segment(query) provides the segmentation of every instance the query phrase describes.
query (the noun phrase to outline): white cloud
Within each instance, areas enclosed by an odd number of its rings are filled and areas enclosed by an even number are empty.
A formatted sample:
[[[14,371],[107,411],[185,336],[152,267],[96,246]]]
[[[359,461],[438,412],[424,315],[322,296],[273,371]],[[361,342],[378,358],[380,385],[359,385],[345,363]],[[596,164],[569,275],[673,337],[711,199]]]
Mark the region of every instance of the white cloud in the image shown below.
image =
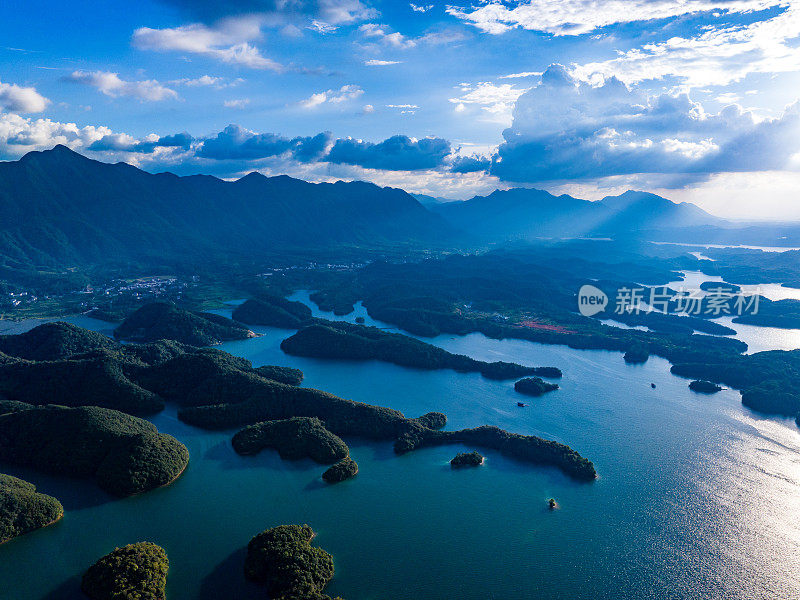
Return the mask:
[[[224,19],[211,27],[198,23],[173,28],[157,29],[143,27],[136,30],[133,35],[133,43],[138,49],[160,51],[175,51],[206,56],[227,63],[236,64],[255,69],[267,69],[279,71],[283,68],[279,63],[261,55],[260,50],[250,42],[260,39],[262,22],[259,18],[250,16]]]
[[[538,77],[542,75],[542,71],[530,71],[528,72],[523,72],[515,73],[504,75],[499,77],[499,79],[512,79],[534,77]]]
[[[364,66],[385,66],[399,64],[403,61],[384,60],[372,59],[364,61]]]
[[[313,94],[308,98],[300,102],[301,107],[308,109],[315,108],[325,103],[334,104],[339,104],[360,97],[364,92],[358,85],[345,85],[336,90],[330,89],[329,90]]]
[[[238,99],[228,100],[224,101],[224,108],[242,109],[246,107],[250,103],[250,99],[244,98],[246,99]]]
[[[368,23],[360,26],[359,30],[365,37],[375,39],[381,43],[390,46],[401,49],[406,49],[416,46],[416,41],[408,38],[399,32],[389,32],[388,26],[374,23]]]
[[[596,86],[577,80],[561,65],[551,65],[543,75],[541,84],[522,95],[515,104],[513,125],[502,134],[506,142],[500,146],[491,172],[508,181],[528,182],[591,179],[651,173],[661,175],[664,182],[671,176],[673,186],[695,183],[716,172],[747,172],[793,168],[790,157],[800,149],[800,103],[789,106],[779,118],[762,120],[737,105],[728,105],[716,114],[708,112],[685,93],[649,95],[637,89],[631,89],[618,79],[610,78]]]
[[[364,114],[370,114],[375,112],[375,110],[374,106],[370,104],[365,104],[362,110]]]
[[[0,82],[0,109],[16,113],[35,113],[42,112],[50,102],[47,98],[38,93],[34,87],[22,87],[15,84],[9,84]]]
[[[481,6],[467,9],[449,6],[447,12],[490,34],[500,34],[514,28],[520,28],[551,33],[555,35],[581,35],[609,25],[667,18],[714,10],[732,13],[744,13],[779,6],[789,6],[789,0],[609,0],[601,2],[594,0],[534,0],[502,2],[489,0]]]
[[[427,5],[417,5],[413,3],[410,3],[410,7],[412,11],[421,13],[425,13],[433,9],[434,5],[431,4]]]
[[[800,6],[793,3],[777,14],[744,26],[708,27],[696,37],[673,37],[665,41],[650,44],[624,52],[614,59],[584,64],[574,68],[573,73],[579,78],[588,80],[594,74],[614,75],[629,83],[675,76],[688,87],[723,86],[740,80],[752,73],[782,73],[800,71],[800,50],[797,45],[797,39],[800,35]]]
[[[456,112],[465,112],[468,105],[477,106],[494,120],[503,123],[509,122],[514,104],[517,100],[528,88],[519,88],[512,84],[497,84],[490,82],[479,82],[475,84],[463,83],[459,85],[460,95],[449,100],[452,104],[456,104]]]
[[[87,72],[78,70],[65,77],[65,80],[94,87],[104,94],[111,97],[133,97],[145,101],[159,101],[178,98],[178,93],[155,80],[129,81],[122,80],[117,73],[102,71]]]
[[[335,32],[338,28],[338,27],[327,22],[314,19],[308,27],[308,29],[315,31],[321,34],[326,34]]]
[[[79,127],[73,123],[63,123],[46,119],[35,119],[27,118],[14,114],[0,113],[0,159],[16,158],[30,151],[48,149],[57,144],[63,144],[77,150],[84,149],[92,143],[99,140],[105,136],[113,133],[109,128],[102,126],[98,127],[94,126]]]

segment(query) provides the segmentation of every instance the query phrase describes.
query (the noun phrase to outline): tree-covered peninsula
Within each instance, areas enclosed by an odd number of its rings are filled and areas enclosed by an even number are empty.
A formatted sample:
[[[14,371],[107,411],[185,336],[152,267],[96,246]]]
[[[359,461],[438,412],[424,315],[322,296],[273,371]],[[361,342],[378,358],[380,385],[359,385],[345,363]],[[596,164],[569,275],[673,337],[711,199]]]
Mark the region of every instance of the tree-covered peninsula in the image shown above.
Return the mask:
[[[445,425],[445,416],[440,413],[429,413],[416,419],[409,419],[397,410],[347,400],[319,390],[289,386],[251,376],[240,388],[241,394],[228,389],[229,403],[205,404],[181,409],[177,415],[183,422],[209,429],[225,429],[237,426],[300,416],[318,418],[328,430],[339,436],[351,436],[395,441],[395,452],[399,454],[424,446],[460,443],[498,450],[502,453],[526,462],[557,467],[571,477],[584,481],[593,480],[596,474],[593,464],[568,446],[533,436],[518,435],[487,426],[466,430],[443,432],[437,430]]]
[[[280,297],[262,295],[257,298],[249,299],[235,309],[232,316],[235,320],[249,325],[268,326],[282,328],[295,329],[312,317],[312,312],[305,304]]]
[[[358,360],[380,360],[404,366],[425,369],[440,369],[447,368],[463,372],[479,372],[490,379],[509,379],[529,375],[541,375],[549,377],[561,377],[561,371],[552,367],[529,367],[507,362],[482,362],[463,355],[453,354],[435,346],[405,335],[386,332],[377,328],[341,322],[320,321],[304,328],[281,343],[281,349],[288,354],[308,357]]]
[[[6,474],[0,474],[0,544],[4,543],[13,538],[54,523],[63,517],[64,510],[60,502],[52,497],[38,492],[33,484]]]
[[[113,495],[126,496],[148,491],[172,483],[188,465],[189,455],[185,446],[173,437],[158,432],[154,425],[142,419],[117,411],[96,407],[67,408],[53,405],[0,415],[0,460],[15,465],[30,467],[49,473],[74,477],[94,479],[98,486]]]
[[[323,592],[334,575],[334,567],[331,555],[321,549],[310,545],[316,533],[307,525],[281,525],[258,534],[248,544],[244,569],[247,579],[265,586],[271,600],[330,600]]]
[[[267,448],[277,450],[282,458],[291,460],[310,458],[320,464],[332,464],[349,456],[349,448],[339,437],[327,430],[318,418],[294,417],[289,419],[261,422],[242,429],[233,438],[232,442],[235,452],[244,455],[253,455]]]
[[[195,346],[205,346],[217,344],[223,341],[246,339],[256,335],[246,327],[229,319],[215,314],[189,311],[164,302],[156,302],[142,306],[122,322],[114,331],[115,338],[128,341],[145,342],[152,342],[164,339],[173,340]]]
[[[153,414],[163,409],[165,399],[191,405],[196,402],[192,393],[201,388],[205,398],[217,391],[222,398],[229,397],[221,383],[231,374],[248,374],[259,380],[268,379],[296,385],[302,381],[303,373],[297,369],[274,366],[264,366],[254,369],[249,361],[212,348],[198,348],[172,340],[164,340],[143,344],[122,344],[84,329],[61,323],[38,326],[26,334],[6,337],[4,347],[16,355],[0,354],[0,398],[9,401],[40,405],[55,404],[66,406],[98,406],[118,410],[138,416]],[[24,357],[42,357],[46,360]]]
[[[542,380],[541,378],[536,377],[534,378],[525,378],[518,381],[514,384],[514,389],[518,392],[525,395],[536,397],[538,397],[548,392],[554,391],[559,388],[558,384],[549,383]]]
[[[92,600],[165,600],[165,593],[169,564],[168,558],[164,549],[152,542],[140,542],[116,549],[100,559],[86,571],[83,577],[81,587],[84,593]]]

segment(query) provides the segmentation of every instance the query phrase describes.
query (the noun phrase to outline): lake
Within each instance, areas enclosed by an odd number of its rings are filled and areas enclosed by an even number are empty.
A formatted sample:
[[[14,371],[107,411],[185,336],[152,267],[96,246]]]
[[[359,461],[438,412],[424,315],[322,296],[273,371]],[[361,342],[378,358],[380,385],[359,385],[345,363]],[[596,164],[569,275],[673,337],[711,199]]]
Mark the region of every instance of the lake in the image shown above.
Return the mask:
[[[285,356],[278,344],[293,331],[255,327],[261,338],[223,344],[221,348],[259,364],[279,364],[304,370],[304,384],[355,400],[396,408],[411,417],[435,410],[448,414],[448,428],[494,425],[567,443],[594,462],[601,478],[592,483],[576,483],[554,469],[533,467],[485,450],[486,464],[476,469],[452,471],[447,463],[457,452],[474,448],[455,446],[424,449],[397,458],[389,444],[346,439],[360,468],[357,478],[334,486],[324,485],[319,477],[326,467],[307,461],[283,461],[271,450],[254,457],[238,457],[230,447],[231,432],[207,432],[179,423],[172,406],[151,421],[186,444],[192,457],[186,473],[170,487],[124,500],[111,499],[92,485],[0,465],[0,470],[24,477],[63,502],[67,514],[60,523],[0,546],[0,597],[4,600],[76,599],[79,577],[89,565],[116,546],[147,539],[165,547],[171,560],[168,600],[244,600],[266,597],[262,589],[246,584],[241,573],[245,546],[253,534],[282,523],[309,523],[318,534],[315,543],[333,555],[337,572],[327,593],[351,600],[621,599],[708,598],[774,599],[800,596],[800,432],[792,420],[761,416],[741,406],[739,393],[727,389],[710,397],[690,392],[687,380],[671,376],[668,362],[653,356],[645,365],[625,365],[621,353],[577,350],[516,340],[491,340],[479,334],[428,339],[447,350],[482,359],[561,367],[560,389],[519,408],[512,381],[494,382],[475,374],[415,370],[382,363],[322,360]],[[107,332],[110,325],[78,316],[76,324]],[[376,326],[360,305],[345,321],[360,315]],[[548,511],[546,501],[556,497],[560,509]],[[317,316],[336,318],[315,308]]]

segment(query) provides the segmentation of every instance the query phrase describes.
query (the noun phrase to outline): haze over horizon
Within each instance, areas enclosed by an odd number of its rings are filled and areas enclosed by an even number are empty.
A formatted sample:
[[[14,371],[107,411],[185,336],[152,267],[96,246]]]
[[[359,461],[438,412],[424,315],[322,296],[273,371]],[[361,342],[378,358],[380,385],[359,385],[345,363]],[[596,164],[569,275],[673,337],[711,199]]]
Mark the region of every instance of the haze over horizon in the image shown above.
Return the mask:
[[[365,180],[439,198],[464,199],[498,189],[526,186],[593,200],[634,188],[693,203],[713,214],[730,219],[800,220],[800,208],[794,193],[800,183],[800,107],[797,90],[800,82],[800,5],[792,0],[666,0],[594,3],[587,0],[421,3],[356,0],[321,0],[225,2],[146,0],[126,10],[84,1],[61,5],[46,0],[10,1],[0,26],[0,161],[62,144],[104,162],[125,161],[152,172],[205,173],[233,179],[253,170],[269,175],[286,174],[311,181]]]

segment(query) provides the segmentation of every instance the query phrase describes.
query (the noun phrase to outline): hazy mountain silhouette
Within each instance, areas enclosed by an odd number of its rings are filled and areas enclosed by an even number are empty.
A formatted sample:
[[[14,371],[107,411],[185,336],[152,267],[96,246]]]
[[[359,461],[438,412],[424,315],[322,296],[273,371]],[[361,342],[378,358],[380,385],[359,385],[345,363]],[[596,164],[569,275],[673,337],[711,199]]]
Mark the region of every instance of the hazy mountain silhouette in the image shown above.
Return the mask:
[[[667,228],[724,227],[726,222],[689,203],[676,204],[665,198],[645,192],[628,191],[619,196],[610,196],[596,202],[578,199],[568,195],[555,196],[547,191],[525,188],[519,188],[502,191],[498,190],[487,196],[477,196],[467,201],[427,205],[430,210],[441,215],[455,227],[485,240],[499,241],[514,239],[620,236],[638,235],[647,231],[662,231]]]

